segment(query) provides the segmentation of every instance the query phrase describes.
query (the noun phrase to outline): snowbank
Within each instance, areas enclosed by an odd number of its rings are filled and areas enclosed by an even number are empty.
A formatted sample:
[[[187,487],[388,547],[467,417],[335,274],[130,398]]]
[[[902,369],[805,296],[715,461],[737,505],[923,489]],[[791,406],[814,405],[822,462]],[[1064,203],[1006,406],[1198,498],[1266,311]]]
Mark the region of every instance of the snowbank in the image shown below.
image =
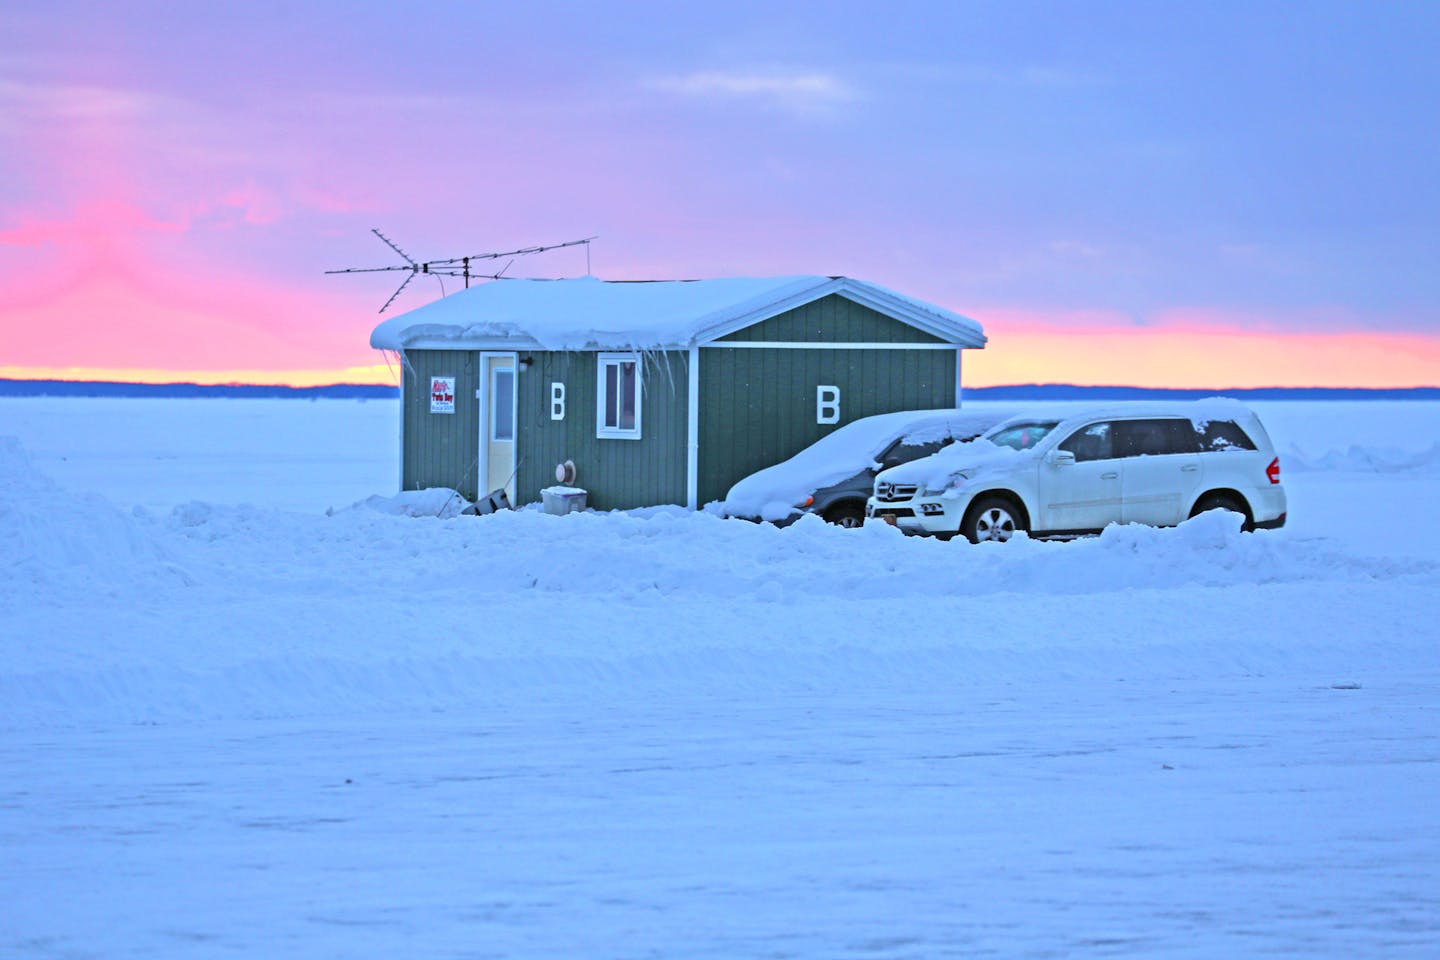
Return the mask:
[[[1323,454],[1313,455],[1292,444],[1282,456],[1282,467],[1296,472],[1315,472],[1324,471],[1378,473],[1415,473],[1424,474],[1440,472],[1440,441],[1420,450],[1406,450],[1396,447],[1382,447],[1351,445],[1343,449],[1332,449]]]
[[[0,550],[0,570],[5,571],[5,583],[0,588],[0,611],[15,610],[34,602],[76,602],[90,596],[118,596],[145,586],[168,586],[190,583],[188,575],[176,564],[174,546],[163,541],[140,516],[124,514],[102,496],[65,492],[36,470],[16,439],[0,436]]]
[[[1174,530],[1116,526],[1098,538],[1062,544],[1023,540],[981,547],[908,538],[883,525],[846,531],[808,515],[786,530],[675,510],[557,516],[526,510],[421,523],[370,508],[315,515],[191,502],[164,516],[65,493],[37,474],[14,442],[0,446],[0,564],[7,573],[0,590],[0,723],[324,713],[364,708],[429,709],[489,698],[635,695],[658,684],[728,689],[867,684],[877,676],[1032,677],[1248,670],[1268,664],[1354,674],[1354,664],[1406,663],[1434,653],[1425,634],[1404,624],[1433,608],[1440,562],[1367,556],[1328,541],[1280,532],[1242,535],[1230,516],[1210,512]],[[1339,600],[1361,589],[1386,591],[1382,610]]]
[[[472,504],[458,492],[450,488],[437,487],[414,491],[405,491],[388,497],[375,495],[355,505],[389,515],[415,518],[430,517],[441,519],[452,519],[461,515]]]

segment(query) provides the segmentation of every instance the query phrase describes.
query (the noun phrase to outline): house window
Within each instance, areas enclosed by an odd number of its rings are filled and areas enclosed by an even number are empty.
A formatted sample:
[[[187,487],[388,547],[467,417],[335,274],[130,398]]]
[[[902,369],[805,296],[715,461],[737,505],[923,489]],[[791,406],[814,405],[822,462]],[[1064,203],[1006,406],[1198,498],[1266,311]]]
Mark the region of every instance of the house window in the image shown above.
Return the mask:
[[[641,439],[641,414],[642,378],[639,358],[633,354],[602,354],[598,357],[597,400],[597,438]]]
[[[492,370],[491,441],[514,441],[514,371],[510,369],[499,368]]]

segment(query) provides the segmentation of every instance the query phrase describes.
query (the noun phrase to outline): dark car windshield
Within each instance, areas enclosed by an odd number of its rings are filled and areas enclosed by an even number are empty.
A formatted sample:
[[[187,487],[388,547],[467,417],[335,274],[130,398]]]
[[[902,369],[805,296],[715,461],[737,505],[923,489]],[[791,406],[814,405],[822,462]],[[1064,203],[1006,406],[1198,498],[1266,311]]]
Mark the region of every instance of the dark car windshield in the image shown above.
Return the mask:
[[[997,445],[1010,447],[1017,450],[1026,450],[1034,447],[1057,426],[1058,421],[1035,421],[1003,426],[987,435],[986,439]]]

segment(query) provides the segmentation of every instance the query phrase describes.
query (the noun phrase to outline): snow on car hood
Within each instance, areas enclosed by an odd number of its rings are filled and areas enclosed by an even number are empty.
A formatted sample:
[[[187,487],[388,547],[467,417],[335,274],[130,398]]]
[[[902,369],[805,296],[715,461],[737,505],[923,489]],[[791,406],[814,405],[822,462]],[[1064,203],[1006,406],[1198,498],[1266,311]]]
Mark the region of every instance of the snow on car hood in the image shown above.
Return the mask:
[[[1035,448],[1023,450],[997,445],[985,438],[978,438],[970,442],[949,446],[930,456],[885,470],[877,476],[876,482],[919,484],[924,488],[939,489],[945,487],[956,472],[963,471],[976,474],[1006,472],[1028,461],[1033,462],[1036,456]]]
[[[797,512],[797,505],[822,488],[844,481],[864,470],[878,467],[877,459],[899,436],[917,444],[936,441],[948,436],[969,436],[980,433],[1005,417],[994,412],[980,414],[952,410],[906,411],[869,417],[848,423],[781,463],[763,469],[734,484],[719,508],[726,515],[777,521]]]

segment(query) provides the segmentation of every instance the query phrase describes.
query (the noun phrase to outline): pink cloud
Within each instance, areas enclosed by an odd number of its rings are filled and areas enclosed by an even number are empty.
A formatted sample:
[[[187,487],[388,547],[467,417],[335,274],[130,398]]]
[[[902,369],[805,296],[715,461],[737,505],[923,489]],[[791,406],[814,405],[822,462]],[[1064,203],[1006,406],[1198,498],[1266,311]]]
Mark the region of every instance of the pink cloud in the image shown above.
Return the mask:
[[[240,187],[229,191],[219,197],[216,206],[237,211],[244,223],[254,226],[262,226],[274,223],[284,215],[281,202],[274,192],[261,187],[252,180]]]
[[[0,304],[7,344],[6,359],[13,365],[215,369],[243,367],[310,368],[363,365],[374,360],[364,338],[368,330],[358,310],[343,300],[248,277],[213,273],[202,277],[141,270],[119,265],[109,269],[95,269],[45,297],[6,297]]]
[[[123,200],[95,200],[79,206],[70,217],[48,218],[31,214],[21,214],[17,225],[0,231],[0,245],[23,247],[37,247],[51,244],[66,247],[112,246],[118,236],[140,233],[180,233],[186,229],[187,223],[153,217],[137,206]]]

